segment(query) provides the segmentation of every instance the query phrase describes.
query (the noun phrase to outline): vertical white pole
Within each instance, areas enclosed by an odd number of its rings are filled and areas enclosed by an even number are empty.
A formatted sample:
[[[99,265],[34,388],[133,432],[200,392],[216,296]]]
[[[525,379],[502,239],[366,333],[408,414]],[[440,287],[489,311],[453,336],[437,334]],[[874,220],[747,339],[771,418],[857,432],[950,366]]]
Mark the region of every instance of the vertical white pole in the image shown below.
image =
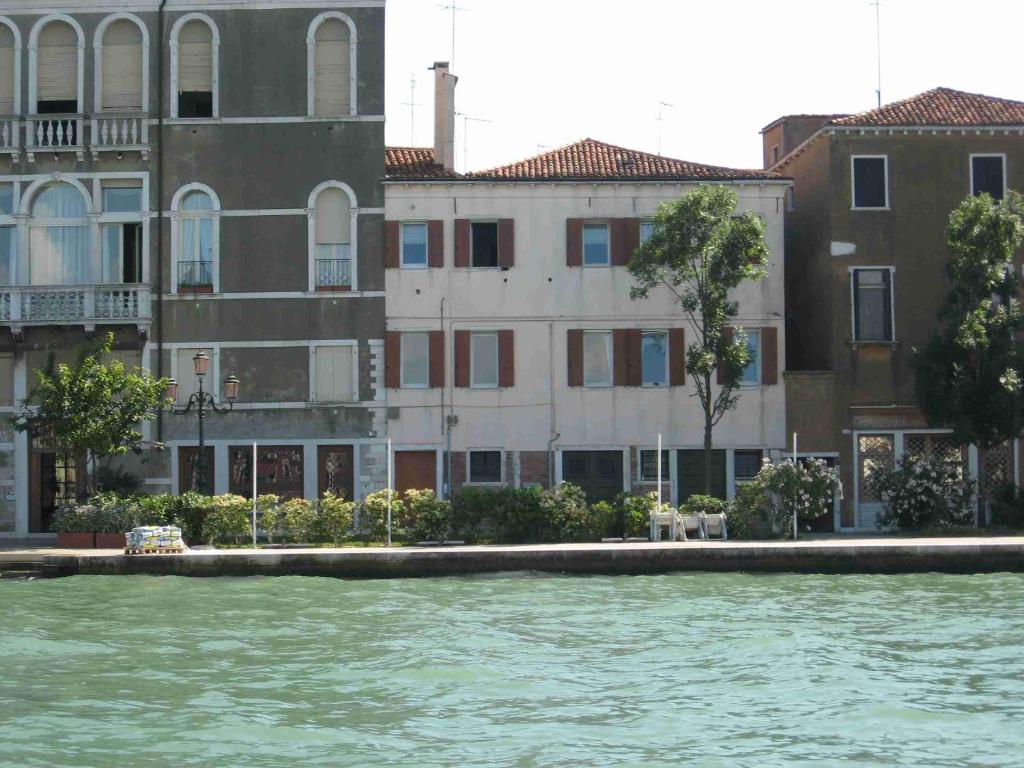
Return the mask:
[[[660,514],[662,507],[662,436],[659,432],[657,443],[657,476],[658,480],[657,493],[657,510]]]
[[[256,534],[257,516],[257,444],[255,440],[253,446],[251,474],[252,474],[252,513],[253,549],[257,548],[257,538]]]
[[[798,503],[798,499],[794,499],[793,521],[794,529],[794,541],[797,541],[798,529],[797,511]],[[797,467],[797,433],[793,432],[793,457],[794,471]]]
[[[391,499],[393,491],[392,440],[388,437],[387,444],[387,519],[386,523],[387,533],[387,538],[386,543],[389,548],[392,542],[392,503]]]

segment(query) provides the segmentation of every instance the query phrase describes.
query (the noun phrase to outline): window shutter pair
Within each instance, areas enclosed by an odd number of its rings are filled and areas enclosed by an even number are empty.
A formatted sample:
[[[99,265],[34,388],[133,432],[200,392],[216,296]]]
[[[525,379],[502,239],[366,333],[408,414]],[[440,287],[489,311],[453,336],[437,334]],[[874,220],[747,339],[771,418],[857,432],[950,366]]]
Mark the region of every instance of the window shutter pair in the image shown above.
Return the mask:
[[[610,241],[610,262],[612,266],[625,266],[639,246],[639,219],[632,218],[609,219]],[[568,267],[582,267],[582,241],[583,225],[586,220],[578,218],[569,218],[566,222],[566,263]]]
[[[617,329],[612,331],[613,347],[613,382],[615,386],[640,387],[643,383],[642,360],[642,331],[638,329]],[[673,328],[668,331],[669,355],[669,386],[681,386],[685,384],[685,333],[683,328]],[[568,387],[583,387],[583,330],[570,328],[567,332],[567,371]]]
[[[399,268],[401,264],[401,221],[385,221],[384,226],[384,268]],[[428,242],[428,267],[433,268],[440,268],[444,266],[444,253],[443,220],[432,220],[427,222],[428,230],[427,236]]]
[[[472,331],[456,330],[454,334],[454,386],[460,388],[467,388],[471,387],[470,373],[471,339]],[[499,330],[498,335],[498,388],[505,388],[513,387],[515,382],[514,365],[514,332],[510,330]]]
[[[467,219],[455,219],[454,266],[458,268],[467,268],[471,266],[471,221]],[[515,256],[514,219],[498,219],[498,267],[507,268],[514,266]]]
[[[761,386],[777,385],[778,381],[778,329],[774,327],[751,328],[760,332],[761,377]],[[716,383],[722,386],[725,382],[725,370],[720,364],[717,368]],[[723,335],[726,340],[731,341],[733,337],[733,329],[728,327],[723,330]]]
[[[398,331],[385,331],[385,387],[391,389],[397,389],[401,387],[401,339],[402,333]],[[444,386],[445,370],[444,331],[429,331],[429,388],[440,388]]]

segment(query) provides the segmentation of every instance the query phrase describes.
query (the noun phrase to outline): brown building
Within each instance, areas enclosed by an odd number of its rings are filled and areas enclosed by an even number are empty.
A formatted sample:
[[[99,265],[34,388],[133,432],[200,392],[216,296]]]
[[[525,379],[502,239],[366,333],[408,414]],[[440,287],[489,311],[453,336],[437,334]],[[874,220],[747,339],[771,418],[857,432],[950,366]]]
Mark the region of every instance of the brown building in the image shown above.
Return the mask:
[[[880,503],[871,481],[880,466],[892,466],[904,453],[959,450],[942,430],[929,429],[915,402],[911,354],[928,336],[949,286],[945,268],[950,256],[944,234],[949,214],[967,195],[988,192],[1001,199],[1008,189],[1024,189],[1024,102],[939,88],[856,115],[798,115],[779,118],[762,130],[765,166],[795,180],[787,204],[785,227],[788,419],[789,433],[798,432],[800,452],[827,457],[839,465],[845,491],[832,522],[835,529],[875,530]],[[980,477],[983,499],[1001,482],[1020,480],[1018,440],[1000,449],[980,452],[972,447],[962,453],[972,477]]]

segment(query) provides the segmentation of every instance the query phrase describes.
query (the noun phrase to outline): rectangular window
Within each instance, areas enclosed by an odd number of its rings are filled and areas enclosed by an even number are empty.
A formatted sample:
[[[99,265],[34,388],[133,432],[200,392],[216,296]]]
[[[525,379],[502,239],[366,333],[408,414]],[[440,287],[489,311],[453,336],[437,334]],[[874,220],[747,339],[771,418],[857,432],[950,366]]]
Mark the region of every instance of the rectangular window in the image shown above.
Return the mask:
[[[996,200],[1003,200],[1005,193],[1005,155],[971,155],[971,194],[976,196],[986,192]]]
[[[109,187],[103,189],[103,209],[106,213],[129,212],[138,212],[142,210],[141,187]]]
[[[760,383],[761,359],[761,355],[760,332],[755,330],[745,330],[747,347],[749,354],[749,361],[747,366],[744,370],[741,380],[741,384],[746,384],[755,385]]]
[[[9,183],[0,184],[0,215],[13,215],[13,184]]]
[[[771,147],[771,166],[777,164],[779,160],[779,148],[778,144]]]
[[[104,284],[124,284],[142,282],[142,224],[137,222],[119,224],[105,224],[101,226],[102,238],[102,280]]]
[[[855,269],[852,274],[854,311],[854,341],[893,341],[891,274],[890,269]]]
[[[401,388],[427,388],[429,384],[429,334],[424,332],[416,333],[402,333],[401,338]]]
[[[498,222],[471,222],[471,266],[477,268],[496,268],[498,264]]]
[[[498,384],[498,333],[472,333],[470,339],[470,383],[472,388],[496,388]]]
[[[734,478],[736,483],[743,483],[752,481],[757,475],[760,470],[762,462],[762,452],[759,450],[736,450],[734,453]]]
[[[502,454],[500,450],[475,450],[469,452],[469,483],[502,483]]]
[[[852,172],[853,208],[862,209],[883,209],[889,207],[887,179],[887,156],[853,156],[852,161]]]
[[[358,399],[354,390],[355,346],[344,346],[319,346],[315,348],[315,359],[314,400],[322,402],[350,402]]]
[[[665,386],[668,382],[668,333],[663,331],[650,332],[643,332],[641,339],[642,361],[642,382],[644,386]]]
[[[650,220],[640,221],[639,230],[639,237],[640,245],[644,243],[653,235],[655,228],[655,222]]]
[[[610,266],[610,239],[609,226],[605,224],[585,224],[583,228],[583,266]]]
[[[640,451],[640,479],[644,482],[658,482],[657,450],[651,450],[645,449]],[[662,482],[666,482],[670,480],[670,463],[669,459],[670,453],[668,450],[662,450],[662,457],[661,476]]]
[[[613,385],[612,370],[613,333],[609,331],[584,331],[583,338],[584,376],[583,385],[589,387],[608,387]]]
[[[426,268],[428,263],[428,225],[424,222],[416,223],[403,223],[401,227],[401,245],[402,267],[409,268]]]

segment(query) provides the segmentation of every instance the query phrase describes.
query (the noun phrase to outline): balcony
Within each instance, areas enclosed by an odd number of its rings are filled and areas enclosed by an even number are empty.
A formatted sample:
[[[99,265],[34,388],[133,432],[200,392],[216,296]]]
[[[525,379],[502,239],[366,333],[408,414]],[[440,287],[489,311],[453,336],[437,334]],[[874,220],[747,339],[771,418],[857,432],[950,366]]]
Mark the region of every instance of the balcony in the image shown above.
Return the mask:
[[[0,116],[0,155],[5,154],[18,154],[20,150],[19,133],[19,118],[10,116]]]
[[[91,120],[90,148],[94,159],[98,159],[100,152],[111,152],[140,151],[143,159],[147,159],[149,150],[148,129],[148,120],[144,114],[136,113],[106,113],[94,116]]]
[[[88,117],[82,114],[33,115],[22,118],[11,116],[0,117],[0,154],[18,155],[23,148],[28,162],[34,162],[36,153],[74,152],[79,160],[84,160],[86,149],[90,150],[94,161],[103,152],[123,153],[130,151],[140,152],[144,160],[149,156],[149,122],[147,113],[137,112],[103,113]]]
[[[0,323],[11,328],[13,333],[19,333],[25,325],[84,325],[87,331],[93,331],[96,325],[136,324],[141,332],[147,329],[151,320],[151,299],[149,285],[120,284],[116,285],[34,286],[0,287]]]
[[[177,287],[180,292],[211,293],[213,289],[213,263],[209,261],[179,261]]]
[[[343,290],[351,290],[351,259],[315,259],[315,275],[316,279],[315,286],[318,291]]]
[[[84,115],[67,114],[63,115],[54,114],[32,116],[24,120],[25,132],[24,148],[29,162],[33,162],[35,153],[75,152],[79,160],[83,160],[85,143],[84,126]]]

